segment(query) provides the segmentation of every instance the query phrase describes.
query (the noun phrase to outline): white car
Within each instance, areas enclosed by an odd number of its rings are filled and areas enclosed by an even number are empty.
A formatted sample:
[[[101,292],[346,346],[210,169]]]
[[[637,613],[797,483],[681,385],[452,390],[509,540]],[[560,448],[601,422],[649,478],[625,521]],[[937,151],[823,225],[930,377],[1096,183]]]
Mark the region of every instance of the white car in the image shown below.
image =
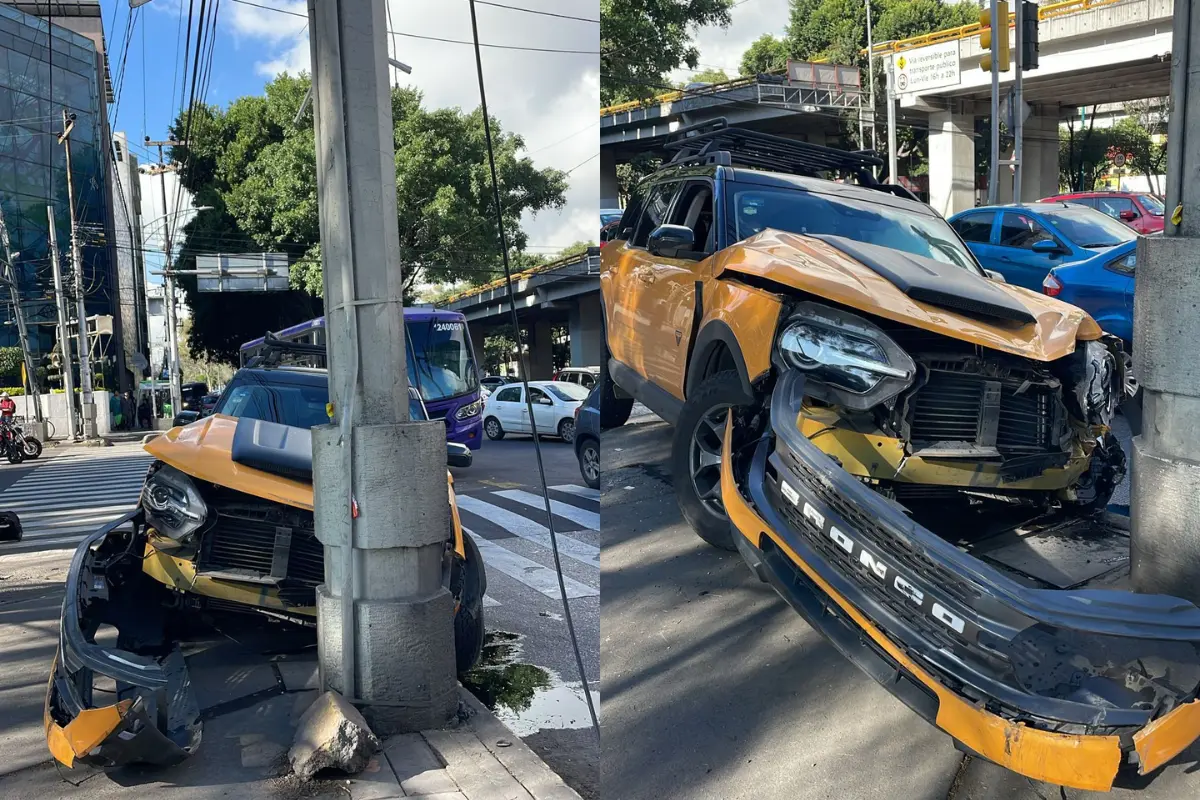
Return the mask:
[[[574,411],[588,396],[589,390],[575,383],[552,381],[529,381],[529,387],[538,433],[544,435],[557,435],[568,443],[573,442],[575,435]],[[483,428],[489,439],[498,440],[509,434],[532,434],[523,384],[514,383],[499,387],[486,399],[483,412]]]

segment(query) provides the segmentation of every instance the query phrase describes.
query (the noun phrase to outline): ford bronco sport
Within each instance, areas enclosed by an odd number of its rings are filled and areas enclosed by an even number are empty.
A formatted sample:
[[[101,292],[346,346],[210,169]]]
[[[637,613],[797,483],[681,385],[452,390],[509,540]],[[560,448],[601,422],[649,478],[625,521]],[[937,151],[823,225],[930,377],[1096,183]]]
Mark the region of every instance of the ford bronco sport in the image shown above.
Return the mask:
[[[1127,560],[1128,538],[1105,506],[1125,472],[1124,455],[1109,426],[1128,389],[1121,345],[1076,307],[998,281],[983,269],[946,221],[899,186],[881,184],[871,175],[878,158],[728,127],[721,121],[679,131],[666,146],[675,158],[637,188],[617,231],[602,252],[602,288],[607,354],[601,390],[605,426],[622,425],[635,397],[674,426],[671,473],[682,513],[702,538],[716,546],[738,550],[754,570],[848,658],[956,741],[958,746],[1028,776],[1078,788],[1108,789],[1123,771],[1151,772],[1200,736],[1200,609],[1181,599],[1094,588],[1099,572],[1073,573],[1069,564],[1000,559],[997,543],[1031,554],[1118,542]]]

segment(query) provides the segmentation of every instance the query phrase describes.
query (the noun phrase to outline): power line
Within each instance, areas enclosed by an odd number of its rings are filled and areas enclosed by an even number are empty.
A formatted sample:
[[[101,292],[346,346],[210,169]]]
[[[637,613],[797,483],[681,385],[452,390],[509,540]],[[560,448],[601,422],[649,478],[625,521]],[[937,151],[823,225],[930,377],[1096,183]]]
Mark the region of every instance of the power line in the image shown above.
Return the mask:
[[[531,9],[483,0],[476,0],[476,4],[532,14],[564,19],[580,21],[595,24],[600,24],[600,20],[589,18]]]
[[[600,51],[547,48],[480,43],[479,47],[508,50],[551,53],[600,55]],[[460,40],[401,32],[388,32],[409,38],[434,41],[445,43],[473,46],[472,42]],[[246,0],[235,0],[235,2],[243,2]]]

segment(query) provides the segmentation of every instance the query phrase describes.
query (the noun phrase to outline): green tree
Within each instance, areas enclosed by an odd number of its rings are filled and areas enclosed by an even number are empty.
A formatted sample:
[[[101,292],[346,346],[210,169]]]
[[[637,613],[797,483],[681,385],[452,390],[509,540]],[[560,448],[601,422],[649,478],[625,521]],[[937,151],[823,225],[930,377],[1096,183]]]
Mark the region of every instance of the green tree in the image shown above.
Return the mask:
[[[601,105],[606,106],[628,100],[648,98],[662,91],[668,73],[679,67],[695,68],[700,55],[691,38],[699,27],[713,25],[726,28],[730,21],[730,9],[734,0],[600,0],[601,21],[600,55],[601,67]]]
[[[1159,178],[1166,170],[1166,148],[1162,138],[1166,132],[1166,121],[1169,115],[1166,98],[1125,104],[1125,111],[1129,116],[1117,122],[1112,129],[1112,145],[1130,158],[1128,166],[1145,176],[1151,191],[1156,194],[1162,194]]]
[[[777,72],[786,68],[788,57],[788,48],[786,42],[769,34],[763,34],[759,39],[755,40],[742,56],[740,67],[740,74],[744,76],[750,76],[764,73]]]
[[[233,364],[215,360],[200,354],[194,353],[190,345],[190,332],[194,324],[193,320],[187,319],[180,323],[180,366],[183,381],[204,381],[211,387],[224,385],[232,378],[235,368]]]
[[[728,82],[730,78],[724,70],[719,68],[709,68],[698,72],[686,79],[676,83],[677,88],[684,89],[688,84],[699,83],[706,83],[711,84]]]
[[[1113,139],[1112,130],[1108,128],[1095,129],[1095,106],[1085,108],[1086,122],[1079,122],[1074,116],[1068,117],[1065,129],[1060,127],[1059,136],[1060,140],[1059,155],[1060,185],[1066,187],[1071,191],[1092,191],[1099,177],[1110,167],[1109,154]]]
[[[186,185],[197,194],[197,201],[217,210],[199,215],[188,229],[191,236],[179,262],[188,269],[199,252],[280,251],[289,254],[293,292],[277,294],[226,294],[207,296],[195,292],[195,280],[181,280],[195,318],[191,342],[197,351],[218,360],[233,361],[240,342],[321,313],[322,276],[314,135],[311,109],[296,123],[294,117],[310,84],[308,77],[281,75],[267,85],[265,96],[240,97],[226,109],[199,107],[188,132],[188,119],[182,115],[171,132],[190,141],[186,152],[172,152]],[[501,264],[481,111],[423,108],[421,93],[409,88],[393,88],[391,97],[394,137],[400,260],[408,299],[418,283],[485,282],[498,274]],[[522,152],[525,146],[521,136],[504,132],[498,121],[491,120],[506,236],[515,253],[523,250],[528,240],[519,223],[523,212],[563,207],[567,178],[561,170],[539,169]]]

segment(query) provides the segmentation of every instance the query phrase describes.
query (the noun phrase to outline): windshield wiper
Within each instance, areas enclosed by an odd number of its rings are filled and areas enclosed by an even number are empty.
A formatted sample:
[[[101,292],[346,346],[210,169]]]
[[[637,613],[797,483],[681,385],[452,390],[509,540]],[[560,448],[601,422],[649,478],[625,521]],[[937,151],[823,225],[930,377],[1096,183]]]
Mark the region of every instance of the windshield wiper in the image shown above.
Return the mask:
[[[1120,244],[1124,244],[1121,242],[1104,242],[1100,243],[1094,243],[1081,245],[1082,247],[1087,248],[1107,248],[1114,247]]]

